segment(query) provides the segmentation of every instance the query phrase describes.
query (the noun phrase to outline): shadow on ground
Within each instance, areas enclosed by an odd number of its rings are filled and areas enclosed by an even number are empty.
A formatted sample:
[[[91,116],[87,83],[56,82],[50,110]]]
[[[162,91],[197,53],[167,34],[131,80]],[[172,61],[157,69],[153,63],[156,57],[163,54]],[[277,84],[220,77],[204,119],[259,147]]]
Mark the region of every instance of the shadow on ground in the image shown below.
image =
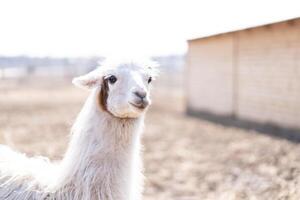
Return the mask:
[[[188,108],[186,112],[189,115],[194,117],[198,117],[202,119],[206,120],[229,127],[235,127],[247,130],[252,130],[263,134],[280,138],[288,140],[294,143],[300,143],[300,130],[296,129],[281,127],[275,124],[271,123],[261,123],[249,120],[241,119],[239,119],[233,116],[222,116],[213,114],[209,112],[203,111],[195,111],[191,109]]]

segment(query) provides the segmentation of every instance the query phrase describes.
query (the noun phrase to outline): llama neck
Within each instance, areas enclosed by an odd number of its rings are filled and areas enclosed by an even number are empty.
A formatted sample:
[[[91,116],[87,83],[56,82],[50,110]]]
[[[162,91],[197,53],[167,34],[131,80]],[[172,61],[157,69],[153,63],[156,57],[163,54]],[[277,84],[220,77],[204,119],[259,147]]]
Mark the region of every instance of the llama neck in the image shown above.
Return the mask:
[[[93,196],[102,197],[101,199],[122,199],[125,195],[128,199],[129,184],[128,181],[131,180],[132,170],[134,164],[139,157],[139,137],[143,123],[143,117],[136,119],[121,119],[113,117],[109,113],[101,111],[98,106],[96,99],[97,91],[95,91],[89,96],[73,127],[71,141],[62,164],[61,178],[58,182],[69,187],[76,184],[76,189],[81,188],[77,195],[82,194]]]

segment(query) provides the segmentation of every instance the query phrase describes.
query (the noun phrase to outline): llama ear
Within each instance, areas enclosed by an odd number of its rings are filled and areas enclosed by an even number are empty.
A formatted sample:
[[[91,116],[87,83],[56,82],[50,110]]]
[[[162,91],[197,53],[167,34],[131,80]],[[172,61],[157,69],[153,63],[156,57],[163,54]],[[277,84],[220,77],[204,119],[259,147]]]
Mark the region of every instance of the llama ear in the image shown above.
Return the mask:
[[[96,87],[101,85],[101,81],[102,79],[100,74],[98,74],[94,71],[93,71],[89,73],[88,74],[77,77],[75,77],[72,81],[72,83],[76,86],[80,88],[87,89],[92,89]]]

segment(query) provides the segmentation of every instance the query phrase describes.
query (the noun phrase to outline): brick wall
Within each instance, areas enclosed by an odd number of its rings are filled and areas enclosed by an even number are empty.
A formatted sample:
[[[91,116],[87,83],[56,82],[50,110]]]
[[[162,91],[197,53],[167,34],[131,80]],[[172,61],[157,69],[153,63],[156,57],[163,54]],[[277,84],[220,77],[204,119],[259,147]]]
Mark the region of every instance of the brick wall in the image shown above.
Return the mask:
[[[232,89],[233,85],[232,80],[233,66],[232,61],[233,41],[231,35],[209,38],[204,40],[200,40],[190,43],[187,59],[187,77],[186,81],[187,87],[188,105],[191,109],[202,110],[224,115],[225,114],[232,114]]]
[[[252,119],[261,122],[269,122],[278,124],[289,127],[300,127],[300,20],[291,23],[281,23],[270,26],[257,28],[251,30],[238,32],[238,77],[238,108],[237,115],[243,118]]]
[[[195,40],[189,41],[189,50],[187,58],[187,86],[188,106],[190,109],[202,111],[209,111],[216,114],[234,114],[238,117],[244,119],[248,119],[263,123],[273,123],[285,127],[300,128],[300,19],[293,21],[260,27],[216,36]]]

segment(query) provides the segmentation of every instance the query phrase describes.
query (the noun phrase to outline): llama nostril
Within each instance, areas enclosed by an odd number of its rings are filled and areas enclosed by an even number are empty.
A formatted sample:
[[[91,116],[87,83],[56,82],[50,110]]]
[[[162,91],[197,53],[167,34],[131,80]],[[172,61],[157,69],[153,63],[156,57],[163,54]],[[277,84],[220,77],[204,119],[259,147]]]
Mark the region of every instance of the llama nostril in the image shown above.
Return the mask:
[[[147,93],[143,91],[137,91],[133,93],[135,94],[135,95],[142,99],[146,97]]]

